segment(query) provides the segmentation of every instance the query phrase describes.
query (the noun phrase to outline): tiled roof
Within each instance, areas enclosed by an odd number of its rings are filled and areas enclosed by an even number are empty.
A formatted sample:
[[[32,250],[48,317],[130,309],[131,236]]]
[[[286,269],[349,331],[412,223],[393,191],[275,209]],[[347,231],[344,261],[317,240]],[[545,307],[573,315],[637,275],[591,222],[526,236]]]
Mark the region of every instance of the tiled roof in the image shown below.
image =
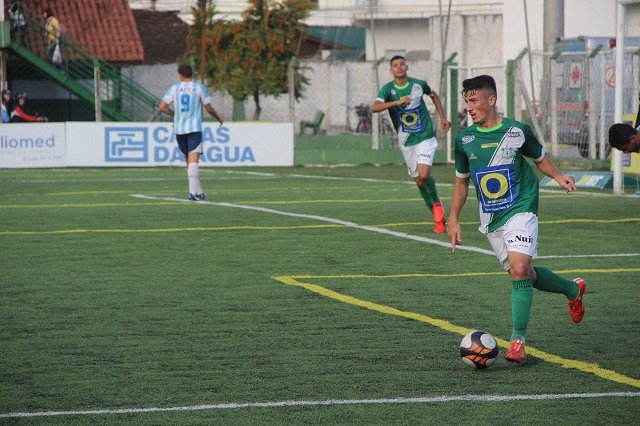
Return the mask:
[[[21,0],[22,4],[40,14],[47,8],[51,8],[58,19],[68,34],[103,59],[115,63],[126,63],[142,61],[144,56],[143,46],[130,8],[127,0],[65,0],[61,1],[49,0]]]
[[[184,55],[187,45],[188,25],[177,16],[178,11],[170,12],[164,12],[138,9],[134,9],[133,14],[141,39],[144,50],[144,63],[176,63],[180,57]]]

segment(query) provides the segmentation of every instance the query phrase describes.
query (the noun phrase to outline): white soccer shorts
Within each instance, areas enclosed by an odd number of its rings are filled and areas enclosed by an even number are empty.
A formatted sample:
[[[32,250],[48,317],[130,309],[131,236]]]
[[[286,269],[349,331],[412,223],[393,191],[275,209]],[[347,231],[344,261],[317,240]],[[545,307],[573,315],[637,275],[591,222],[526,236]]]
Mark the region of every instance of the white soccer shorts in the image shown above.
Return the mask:
[[[508,256],[508,252],[517,252],[529,255],[533,258],[537,257],[538,217],[532,213],[518,213],[512,217],[509,221],[497,230],[487,234],[487,237],[494,251],[504,270],[509,270],[510,266]]]
[[[432,166],[435,153],[437,146],[437,139],[434,137],[418,144],[407,147],[403,145],[400,147],[407,166],[409,175],[414,178],[418,176],[418,164],[425,164]]]

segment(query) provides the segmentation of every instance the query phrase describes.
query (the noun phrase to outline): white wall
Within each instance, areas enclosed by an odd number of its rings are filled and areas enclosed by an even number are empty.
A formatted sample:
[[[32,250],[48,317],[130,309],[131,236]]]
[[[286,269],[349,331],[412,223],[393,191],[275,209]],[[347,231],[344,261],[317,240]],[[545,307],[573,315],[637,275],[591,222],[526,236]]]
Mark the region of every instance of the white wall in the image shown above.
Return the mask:
[[[503,11],[503,53],[505,60],[514,59],[523,49],[528,47],[526,30],[527,26],[525,18],[524,0],[513,0],[504,2]],[[526,0],[527,8],[527,14],[529,22],[529,41],[531,49],[535,51],[539,51],[543,50],[543,8],[544,0]]]
[[[565,21],[564,30],[565,37],[590,36],[615,36],[616,30],[616,0],[564,0]],[[524,0],[504,1],[503,8],[504,12],[503,49],[505,60],[514,59],[527,45]],[[544,0],[526,0],[527,10],[529,21],[529,32],[531,48],[535,51],[542,51],[544,46],[543,39],[544,24],[543,20]],[[627,36],[640,36],[640,4],[627,6]]]

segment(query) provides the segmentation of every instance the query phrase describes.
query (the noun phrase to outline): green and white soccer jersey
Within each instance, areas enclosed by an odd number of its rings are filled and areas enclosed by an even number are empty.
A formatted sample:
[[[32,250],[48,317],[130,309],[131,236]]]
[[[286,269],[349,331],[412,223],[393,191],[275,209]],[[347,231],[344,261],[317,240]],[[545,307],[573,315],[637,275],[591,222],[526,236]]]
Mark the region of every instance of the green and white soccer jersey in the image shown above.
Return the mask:
[[[396,101],[407,96],[411,96],[411,104],[393,107],[388,110],[394,126],[398,133],[399,143],[405,146],[411,146],[435,137],[435,134],[429,112],[423,99],[423,95],[433,96],[433,91],[425,81],[409,77],[407,83],[403,86],[397,86],[393,80],[382,87],[378,95],[377,100],[384,102],[389,102]]]
[[[537,176],[524,157],[528,157],[537,162],[544,158],[545,150],[528,126],[514,120],[503,118],[502,124],[490,129],[482,129],[474,124],[458,134],[455,143],[455,160],[456,176],[462,178],[471,177],[476,189],[480,213],[480,231],[484,233],[492,232],[502,226],[516,213],[529,212],[537,215],[539,196],[539,185]]]

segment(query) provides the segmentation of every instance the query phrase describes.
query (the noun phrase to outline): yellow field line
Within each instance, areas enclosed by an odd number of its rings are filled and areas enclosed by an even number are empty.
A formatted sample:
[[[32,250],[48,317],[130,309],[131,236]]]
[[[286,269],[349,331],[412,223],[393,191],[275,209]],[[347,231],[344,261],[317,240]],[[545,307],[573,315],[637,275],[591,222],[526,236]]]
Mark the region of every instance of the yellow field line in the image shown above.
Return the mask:
[[[506,275],[505,271],[494,271],[492,272],[476,272],[454,273],[413,273],[399,274],[381,275],[359,274],[331,275],[291,275],[286,277],[296,280],[301,279],[378,279],[401,278],[426,277],[465,277],[495,275]],[[554,272],[560,274],[587,273],[612,273],[635,272],[640,272],[640,268],[617,268],[615,269],[569,269]],[[278,277],[273,277],[277,279]]]
[[[39,231],[0,231],[0,235],[36,235],[59,234],[88,233],[151,233],[189,231],[211,231],[256,230],[296,230],[303,229],[336,228],[345,227],[345,225],[337,224],[326,224],[322,225],[274,226],[230,226],[226,227],[182,228],[150,229],[77,229],[61,230]],[[592,223],[615,223],[640,222],[640,218],[627,218],[623,219],[611,220],[584,219],[548,221],[541,221],[540,224]],[[371,225],[375,227],[386,228],[405,226],[415,226],[430,225],[434,222],[428,222],[410,222],[390,223]],[[461,222],[460,225],[476,225],[480,222]],[[161,204],[189,204],[181,202],[166,202]],[[133,203],[136,204],[145,204],[143,203]]]
[[[194,228],[174,228],[152,229],[140,229],[136,230],[128,229],[81,229],[63,230],[41,231],[0,231],[0,235],[43,235],[66,234],[112,233],[162,233],[199,231],[223,231],[246,230],[284,230],[307,229],[315,229],[345,227],[344,225],[334,224],[321,224],[317,225],[285,226],[236,226],[216,227]]]
[[[362,203],[381,203],[422,202],[422,198],[394,198],[392,199],[359,199],[355,200],[333,199],[295,200],[291,200],[257,201],[253,200],[247,201],[237,201],[236,204],[257,205],[289,205],[312,204],[331,204]],[[123,203],[117,203],[91,203],[81,204],[77,203],[67,204],[56,204],[34,205],[28,204],[6,205],[0,205],[0,209],[27,209],[32,208],[36,209],[45,208],[76,208],[99,207],[134,206],[145,206],[152,203],[133,203],[129,202]],[[613,220],[599,220],[583,219],[579,221],[600,223],[622,221],[640,221],[640,218],[629,218],[631,219]],[[194,203],[184,203],[177,201],[173,202],[156,202],[152,205],[165,205],[184,204],[189,205]],[[567,222],[549,221],[539,223],[565,223]],[[117,194],[121,191],[107,191],[105,193]],[[451,197],[439,197],[443,200],[449,200]],[[541,195],[541,198],[553,198],[554,196],[545,197]],[[214,191],[218,193],[224,191]],[[235,192],[243,192],[241,191],[232,191]]]
[[[35,209],[50,208],[82,208],[105,207],[118,207],[141,206],[171,205],[191,205],[197,203],[189,203],[178,201],[163,201],[159,202],[136,202],[114,203],[105,203],[83,204],[69,204],[35,205],[0,205],[0,209],[27,209],[31,208]]]
[[[482,275],[494,275],[499,273],[490,272],[490,273],[438,274],[405,274],[384,276],[368,275],[320,276],[305,275],[287,276],[277,276],[272,278],[285,284],[300,287],[329,298],[382,313],[411,319],[429,324],[449,332],[458,334],[463,336],[474,330],[456,325],[448,321],[409,311],[402,311],[391,307],[360,299],[337,292],[318,285],[298,281],[298,279],[321,278],[383,278],[433,276],[459,276]],[[640,388],[640,380],[623,375],[614,371],[602,368],[597,364],[568,359],[527,346],[527,353],[535,357],[551,363],[557,364],[565,368],[569,368],[592,374],[607,380]],[[630,272],[640,272],[640,268],[622,268],[622,269],[600,270],[579,270],[580,272],[599,273]],[[509,347],[509,342],[503,339],[495,338],[499,345],[505,349]],[[574,272],[578,270],[556,271],[565,274]]]
[[[91,196],[106,194],[128,194],[133,191],[129,190],[84,191],[78,191],[56,192],[40,194],[41,193],[18,193],[13,195],[20,197],[24,197],[35,196],[39,197],[46,196],[77,196],[93,195]],[[274,187],[270,188],[250,189],[216,189],[206,194],[216,194],[229,193],[233,194],[238,193],[254,193],[277,192],[304,191],[309,191],[309,187]],[[374,186],[356,186],[348,187],[342,186],[325,188],[332,191],[343,190],[369,190],[378,189],[396,191],[397,189],[384,185],[378,185]],[[182,194],[182,192],[174,191],[168,191],[163,194]]]

